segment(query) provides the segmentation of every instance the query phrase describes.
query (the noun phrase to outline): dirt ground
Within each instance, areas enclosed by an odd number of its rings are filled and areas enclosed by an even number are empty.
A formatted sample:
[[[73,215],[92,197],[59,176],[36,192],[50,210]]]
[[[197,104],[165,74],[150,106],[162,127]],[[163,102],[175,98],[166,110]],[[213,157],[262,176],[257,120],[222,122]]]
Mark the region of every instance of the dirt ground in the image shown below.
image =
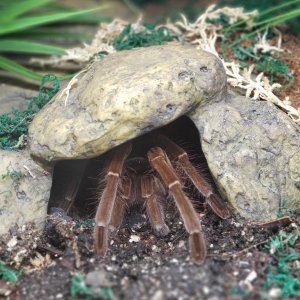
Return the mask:
[[[270,298],[270,290],[264,288],[268,269],[274,262],[265,247],[269,244],[270,233],[274,234],[277,229],[273,232],[259,226],[239,223],[233,218],[222,220],[207,210],[202,216],[202,224],[207,239],[208,257],[203,265],[198,265],[190,260],[187,248],[187,236],[180,218],[172,209],[167,215],[167,222],[171,230],[170,234],[162,239],[152,234],[145,215],[136,210],[128,216],[124,225],[117,235],[111,240],[109,254],[104,258],[94,256],[92,230],[89,222],[76,223],[62,214],[56,214],[49,219],[45,232],[40,235],[31,226],[12,233],[7,240],[1,240],[1,260],[14,261],[24,269],[24,274],[16,284],[0,281],[0,293],[8,296],[0,299],[46,300],[51,299],[172,299],[264,299],[281,299],[277,297]],[[77,298],[70,297],[72,281],[76,273],[86,274],[85,283],[92,287],[95,294],[89,298],[86,293]],[[294,230],[299,224],[296,220],[284,229],[288,232]],[[16,236],[18,244],[10,248],[12,236]],[[99,295],[109,289],[114,295]],[[295,248],[300,249],[299,241]]]

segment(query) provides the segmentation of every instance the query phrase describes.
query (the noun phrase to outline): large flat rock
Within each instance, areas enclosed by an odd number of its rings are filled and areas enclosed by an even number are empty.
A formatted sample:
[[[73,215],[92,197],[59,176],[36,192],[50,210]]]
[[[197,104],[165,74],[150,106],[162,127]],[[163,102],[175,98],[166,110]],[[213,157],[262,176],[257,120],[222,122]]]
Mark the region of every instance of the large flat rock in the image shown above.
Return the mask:
[[[226,92],[226,75],[221,62],[212,54],[204,51],[198,50],[191,46],[186,46],[179,44],[170,44],[114,53],[95,63],[90,68],[69,91],[70,93],[67,99],[63,91],[59,92],[48,105],[44,107],[34,119],[29,129],[30,148],[33,156],[49,161],[54,161],[66,159],[89,158],[97,156],[110,149],[128,140],[146,133],[169,123],[181,116],[193,111],[199,106],[211,101],[219,101]]]

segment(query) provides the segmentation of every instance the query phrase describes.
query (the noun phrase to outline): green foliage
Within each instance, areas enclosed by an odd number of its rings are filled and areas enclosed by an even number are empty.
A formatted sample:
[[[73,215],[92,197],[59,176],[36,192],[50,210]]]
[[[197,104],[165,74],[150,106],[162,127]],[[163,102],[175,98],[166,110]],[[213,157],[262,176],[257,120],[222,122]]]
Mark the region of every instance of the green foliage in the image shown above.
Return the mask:
[[[118,37],[115,38],[113,43],[114,47],[117,51],[128,50],[133,48],[142,47],[146,47],[154,45],[160,45],[173,40],[173,38],[170,33],[166,28],[161,27],[156,29],[154,25],[150,24],[145,24],[145,30],[137,33],[133,32],[131,24],[129,24],[121,33]]]
[[[28,126],[37,112],[56,94],[60,87],[59,81],[56,76],[49,74],[50,75],[45,75],[42,79],[38,97],[33,97],[30,102],[27,109],[24,111],[13,110],[11,113],[0,114],[0,149],[10,149],[14,148],[18,145],[20,137],[27,134],[28,130]],[[51,89],[45,88],[45,83],[50,82],[54,85]]]
[[[252,10],[256,9],[260,11],[265,11],[271,8],[273,8],[277,6],[283,1],[279,0],[267,0],[269,1],[255,0],[248,1],[240,0],[224,0],[222,1],[226,4],[224,5],[228,5],[237,6],[235,7],[241,6],[245,8],[247,10]],[[297,4],[297,0],[293,0],[291,4],[288,5]],[[288,3],[290,2],[285,2]]]
[[[17,282],[19,280],[22,273],[22,270],[18,271],[7,267],[5,262],[1,261],[0,262],[0,278],[5,281],[13,282]]]
[[[265,288],[269,289],[275,286],[279,287],[281,290],[281,295],[283,298],[296,297],[300,297],[300,270],[297,266],[299,263],[300,257],[300,253],[295,246],[296,242],[299,238],[299,234],[298,230],[293,231],[295,232],[288,233],[284,231],[280,231],[277,236],[270,238],[270,243],[266,246],[266,250],[268,250],[273,257],[274,264],[270,265],[266,283]]]
[[[252,58],[258,61],[261,58],[253,53],[253,48],[246,48],[241,46],[237,46],[233,48],[233,50],[235,58],[236,58],[241,61],[245,61]]]
[[[65,7],[63,11],[57,8],[55,9],[50,4],[56,0],[16,0],[14,1],[4,1],[0,3],[0,55],[0,68],[34,80],[41,80],[41,75],[21,65],[14,60],[10,59],[6,56],[15,53],[19,53],[45,55],[61,55],[66,53],[64,49],[60,47],[46,44],[41,42],[47,35],[50,31],[44,25],[60,22],[66,22],[66,20],[76,22],[87,22],[88,19],[81,18],[90,14],[95,9],[75,11]],[[56,35],[61,36],[62,34],[61,29],[56,29],[56,33],[52,28],[51,33],[52,40]],[[46,14],[41,14],[40,9],[45,9],[51,11]],[[104,9],[103,5],[96,9]],[[64,32],[64,36],[69,35]]]
[[[71,282],[71,289],[70,291],[72,299],[76,299],[95,300],[114,300],[115,298],[111,289],[107,287],[108,288],[104,288],[100,291],[86,285],[84,281],[85,277],[81,274],[76,274],[72,277]]]
[[[288,2],[280,3],[275,3],[278,5],[270,4],[266,10],[260,11],[258,15],[249,18],[245,20],[240,21],[225,28],[225,32],[228,34],[231,33],[235,33],[240,29],[251,31],[242,37],[235,40],[229,47],[240,44],[241,40],[255,36],[259,32],[268,30],[268,29],[280,24],[293,20],[299,19],[300,13],[300,7],[299,9],[300,0],[293,0]],[[299,25],[294,30],[299,33]],[[247,24],[251,24],[251,27],[247,28]],[[243,3],[242,7],[245,7],[245,3]],[[259,6],[254,7],[259,9]],[[265,3],[262,0],[261,3]]]
[[[66,53],[65,50],[59,47],[37,43],[29,41],[25,41],[10,39],[4,39],[0,40],[0,52],[5,53],[3,52],[9,53],[13,52],[15,53],[19,52],[24,53],[38,54],[55,55],[62,55]]]
[[[127,2],[132,2],[133,4],[141,6],[143,5],[154,3],[164,3],[167,1],[163,0],[132,0]]]
[[[247,66],[249,61],[252,63],[255,62],[255,70],[258,72],[263,72],[269,75],[271,83],[275,81],[279,77],[283,76],[289,81],[293,79],[293,75],[289,69],[287,63],[283,61],[278,58],[276,58],[269,53],[265,53],[261,54],[254,53],[253,47],[248,47],[248,48],[241,46],[237,45],[233,47],[233,51],[235,58],[243,62],[247,62]]]
[[[76,274],[72,277],[71,284],[71,297],[75,297],[81,295],[89,295],[90,293],[90,288],[86,286],[84,280],[84,276],[80,274]]]
[[[81,220],[76,223],[76,228],[79,228],[80,226],[84,226],[88,228],[93,228],[95,224],[95,220],[94,218],[92,219]]]
[[[290,81],[293,77],[291,72],[288,67],[287,63],[282,61],[282,60],[272,57],[269,53],[267,53],[263,55],[262,54],[261,58],[255,67],[258,72],[264,72],[270,75],[271,75],[271,82],[273,81],[275,77],[281,76],[285,76]]]

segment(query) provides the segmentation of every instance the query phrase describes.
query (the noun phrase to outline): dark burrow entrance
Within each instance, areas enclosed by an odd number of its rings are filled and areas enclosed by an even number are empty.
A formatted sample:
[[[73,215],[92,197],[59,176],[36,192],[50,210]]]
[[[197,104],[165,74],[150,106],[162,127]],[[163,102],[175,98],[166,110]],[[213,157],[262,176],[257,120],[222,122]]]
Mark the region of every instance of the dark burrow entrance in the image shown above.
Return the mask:
[[[87,160],[76,160],[62,161],[57,163],[54,169],[53,181],[48,209],[48,213],[52,213],[58,208],[63,209],[63,211],[74,218],[93,218],[101,195],[101,191],[105,188],[105,182],[106,166],[112,151],[108,152],[98,157]],[[214,188],[216,190],[212,177],[210,173],[200,144],[199,133],[195,125],[189,118],[184,116],[161,128],[157,132],[164,134],[188,153],[191,162]],[[153,143],[146,142],[148,133],[144,136],[133,139],[133,147],[130,157],[147,157],[147,151],[154,146],[160,146]],[[187,184],[184,188],[195,205],[196,209],[203,210],[203,200],[192,184]]]

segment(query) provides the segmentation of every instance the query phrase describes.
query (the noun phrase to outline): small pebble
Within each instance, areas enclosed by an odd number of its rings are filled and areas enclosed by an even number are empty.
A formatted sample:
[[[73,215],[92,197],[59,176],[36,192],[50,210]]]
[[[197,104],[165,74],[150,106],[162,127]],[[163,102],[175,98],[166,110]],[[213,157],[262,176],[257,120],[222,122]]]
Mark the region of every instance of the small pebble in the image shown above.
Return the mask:
[[[209,287],[205,286],[203,286],[203,293],[206,295],[208,295],[210,291]]]
[[[181,240],[180,240],[178,244],[179,249],[180,248],[184,248],[185,246],[185,241]]]
[[[104,270],[97,270],[99,271],[95,271],[89,272],[86,276],[85,283],[88,285],[95,287],[100,287],[98,286],[104,287],[108,287],[112,285],[112,284],[108,279],[108,273]]]
[[[157,290],[153,296],[152,296],[151,300],[162,300],[164,299],[164,295],[162,290],[158,290],[158,292]]]
[[[273,288],[268,292],[270,293],[268,293],[271,298],[277,298],[281,296],[281,289],[279,288]]]
[[[135,243],[139,242],[141,238],[139,237],[141,236],[135,235],[131,235],[129,241],[130,243],[135,242]]]
[[[249,282],[253,282],[257,277],[257,274],[255,270],[252,270],[248,275],[245,280],[245,281]]]
[[[7,247],[11,249],[12,248],[17,245],[17,241],[18,243],[17,238],[18,237],[14,236],[7,242]]]

